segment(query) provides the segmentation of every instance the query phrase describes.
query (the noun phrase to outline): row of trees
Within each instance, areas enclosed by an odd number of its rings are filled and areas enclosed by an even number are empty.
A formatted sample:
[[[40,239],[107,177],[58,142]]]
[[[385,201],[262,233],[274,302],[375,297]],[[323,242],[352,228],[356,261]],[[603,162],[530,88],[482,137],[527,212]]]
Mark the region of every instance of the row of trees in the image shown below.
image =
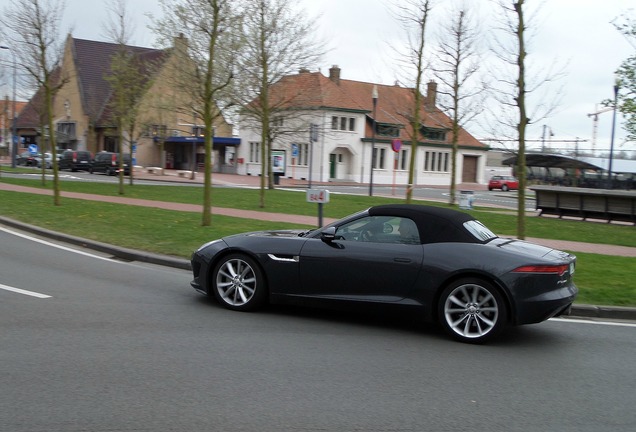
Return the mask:
[[[154,19],[153,29],[165,46],[172,46],[175,35],[183,34],[188,42],[184,56],[190,62],[179,69],[175,82],[181,92],[190,95],[192,101],[186,109],[204,121],[205,163],[202,226],[211,224],[211,164],[213,125],[217,116],[238,110],[261,127],[263,173],[272,174],[269,155],[272,143],[279,132],[272,124],[276,117],[283,115],[279,105],[268,93],[272,84],[298,69],[314,67],[326,50],[323,43],[314,39],[309,20],[287,0],[160,0],[162,15]],[[479,19],[467,3],[447,9],[442,32],[438,34],[435,53],[430,55],[427,24],[433,8],[449,4],[430,0],[403,0],[390,5],[408,37],[407,48],[397,51],[407,64],[403,69],[407,75],[401,78],[414,90],[412,111],[402,114],[413,132],[411,144],[412,149],[406,200],[411,201],[418,137],[421,126],[421,101],[425,75],[440,81],[440,107],[452,120],[452,164],[450,204],[454,204],[459,130],[484,110],[485,88],[493,89],[498,108],[493,130],[513,129],[518,145],[518,171],[520,183],[518,237],[525,238],[525,136],[530,117],[534,123],[546,116],[555,105],[539,107],[529,114],[527,95],[537,89],[541,83],[553,80],[557,74],[536,78],[528,85],[526,64],[527,0],[498,0],[499,15],[496,43],[491,52],[501,61],[496,74],[492,70],[481,72],[478,66],[484,54],[478,43],[484,38],[477,25]],[[62,45],[59,26],[64,7],[63,0],[18,0],[5,10],[3,20],[6,36],[21,52],[20,67],[27,72],[34,86],[43,90],[49,131],[53,131],[51,100],[66,80],[53,79],[52,74],[61,59]],[[113,0],[108,37],[122,47],[113,60],[109,79],[114,90],[113,107],[122,143],[125,131],[130,140],[135,135],[138,101],[149,83],[139,79],[141,69],[138,60],[127,51],[131,29],[124,0]],[[262,175],[260,206],[265,207],[265,189],[271,185],[272,175]],[[634,64],[626,62],[622,71],[625,81],[633,76]],[[634,38],[634,22],[630,21],[618,28]],[[55,204],[59,205],[57,169],[54,165]],[[633,100],[624,96],[623,109],[633,109]],[[499,77],[494,83],[487,83],[481,77],[487,75]],[[51,148],[55,153],[55,134],[51,134]],[[120,193],[123,193],[123,177],[120,177]]]

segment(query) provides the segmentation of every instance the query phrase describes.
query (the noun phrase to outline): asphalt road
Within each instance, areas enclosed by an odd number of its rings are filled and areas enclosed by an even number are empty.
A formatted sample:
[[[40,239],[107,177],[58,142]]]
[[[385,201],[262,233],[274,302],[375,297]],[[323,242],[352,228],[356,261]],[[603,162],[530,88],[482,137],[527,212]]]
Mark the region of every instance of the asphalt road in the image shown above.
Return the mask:
[[[633,370],[636,353],[636,325],[554,320],[537,325],[513,328],[491,345],[473,346],[451,341],[433,326],[424,326],[408,318],[278,307],[252,314],[226,311],[189,288],[189,271],[112,260],[106,256],[68,248],[15,235],[13,230],[1,229],[0,236],[0,363],[2,382],[0,397],[0,430],[13,432],[76,431],[351,431],[632,431],[636,422],[636,375]]]

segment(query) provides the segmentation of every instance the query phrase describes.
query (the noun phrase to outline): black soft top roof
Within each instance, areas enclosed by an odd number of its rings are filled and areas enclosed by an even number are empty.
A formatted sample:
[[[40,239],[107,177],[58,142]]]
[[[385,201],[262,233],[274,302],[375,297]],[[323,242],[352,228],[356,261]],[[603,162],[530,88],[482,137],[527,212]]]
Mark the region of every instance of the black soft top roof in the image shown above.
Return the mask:
[[[466,221],[475,220],[475,218],[466,213],[451,209],[440,207],[412,204],[390,204],[371,207],[368,211],[369,215],[374,216],[380,216],[387,215],[408,217],[415,221],[419,231],[420,237],[423,243],[458,242],[481,243],[481,241],[467,231],[463,225]]]

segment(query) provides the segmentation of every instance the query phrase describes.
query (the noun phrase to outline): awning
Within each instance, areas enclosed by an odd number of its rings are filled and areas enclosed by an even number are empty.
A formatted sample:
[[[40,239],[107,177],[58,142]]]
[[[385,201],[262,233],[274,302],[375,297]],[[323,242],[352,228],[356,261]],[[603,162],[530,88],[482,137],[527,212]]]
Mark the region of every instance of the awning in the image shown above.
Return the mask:
[[[167,143],[186,144],[190,144],[194,143],[199,144],[204,144],[204,137],[180,136],[172,136],[166,138],[165,141]],[[213,145],[224,145],[237,146],[241,144],[241,138],[223,137],[213,137]]]
[[[538,153],[532,153],[530,154],[526,154],[526,167],[533,167],[556,168],[568,169],[571,168],[577,169],[602,170],[603,168],[597,165],[583,161],[584,160],[562,155]],[[501,161],[503,165],[517,165],[517,155]]]

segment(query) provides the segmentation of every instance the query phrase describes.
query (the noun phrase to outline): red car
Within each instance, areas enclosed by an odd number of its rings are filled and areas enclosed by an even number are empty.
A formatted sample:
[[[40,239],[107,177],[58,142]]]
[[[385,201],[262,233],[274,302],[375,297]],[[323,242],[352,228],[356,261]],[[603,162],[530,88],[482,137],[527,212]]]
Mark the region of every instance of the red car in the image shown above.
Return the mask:
[[[519,185],[518,186],[518,181],[515,177],[511,176],[493,176],[490,180],[488,186],[488,190],[490,191],[494,189],[500,189],[503,191],[513,190],[517,190]]]

